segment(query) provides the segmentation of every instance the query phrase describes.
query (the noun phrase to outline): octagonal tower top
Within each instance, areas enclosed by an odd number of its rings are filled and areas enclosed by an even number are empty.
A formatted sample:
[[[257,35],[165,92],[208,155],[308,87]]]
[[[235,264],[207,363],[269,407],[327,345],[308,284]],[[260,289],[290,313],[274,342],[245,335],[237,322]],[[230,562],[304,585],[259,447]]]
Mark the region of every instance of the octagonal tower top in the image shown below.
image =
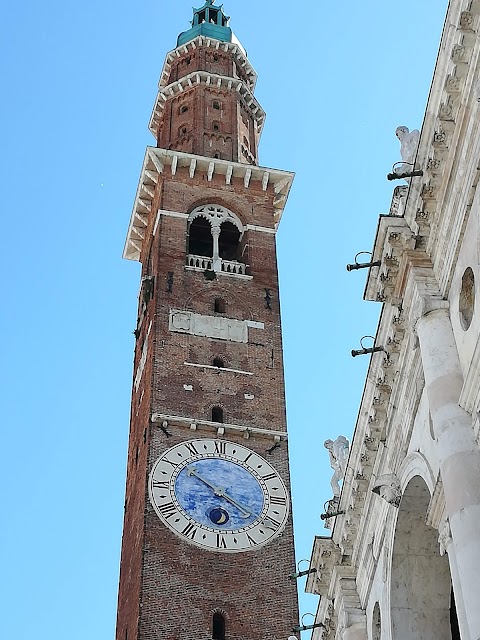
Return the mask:
[[[213,6],[215,0],[206,0],[205,4],[200,9],[194,9],[194,14],[190,29],[180,34],[177,41],[177,46],[184,44],[201,35],[225,42],[232,42],[232,30],[228,25],[230,18],[223,13],[223,4],[217,7]]]

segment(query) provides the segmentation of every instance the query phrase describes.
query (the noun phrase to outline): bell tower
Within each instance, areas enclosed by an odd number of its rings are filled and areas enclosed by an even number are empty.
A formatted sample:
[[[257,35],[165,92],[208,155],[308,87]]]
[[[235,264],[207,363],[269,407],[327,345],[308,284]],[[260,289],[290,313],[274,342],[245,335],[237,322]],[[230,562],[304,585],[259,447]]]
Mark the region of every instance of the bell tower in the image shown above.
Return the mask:
[[[258,145],[265,114],[253,94],[257,77],[222,8],[210,0],[194,12],[191,28],[178,36],[177,47],[167,55],[149,127],[158,145],[146,150],[123,257],[142,263],[137,323],[117,623],[116,640],[287,640],[298,621],[296,584],[287,578],[295,566],[291,508],[275,234],[293,181],[293,173],[258,166]]]

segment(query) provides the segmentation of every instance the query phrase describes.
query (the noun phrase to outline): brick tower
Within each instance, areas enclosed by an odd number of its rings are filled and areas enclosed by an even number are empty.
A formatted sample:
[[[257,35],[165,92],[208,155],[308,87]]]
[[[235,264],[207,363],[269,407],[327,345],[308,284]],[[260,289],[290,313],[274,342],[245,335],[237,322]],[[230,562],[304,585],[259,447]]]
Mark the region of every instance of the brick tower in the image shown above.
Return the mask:
[[[287,640],[298,621],[296,584],[287,578],[294,569],[294,562],[275,235],[294,175],[258,166],[257,149],[265,115],[253,94],[257,76],[230,28],[222,8],[210,0],[193,14],[192,28],[179,36],[176,48],[166,56],[150,126],[158,146],[147,148],[123,256],[142,263],[137,327],[117,624],[117,640]]]

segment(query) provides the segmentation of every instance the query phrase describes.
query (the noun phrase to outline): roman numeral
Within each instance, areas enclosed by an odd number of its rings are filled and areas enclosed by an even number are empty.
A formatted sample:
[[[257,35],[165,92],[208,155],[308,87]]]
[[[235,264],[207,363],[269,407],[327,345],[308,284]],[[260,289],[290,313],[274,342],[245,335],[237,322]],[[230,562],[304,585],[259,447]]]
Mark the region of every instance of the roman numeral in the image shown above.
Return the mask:
[[[253,452],[250,452],[245,459],[244,462],[245,464],[248,461],[253,454]]]
[[[182,531],[182,534],[191,539],[192,540],[194,540],[197,529],[193,524],[189,523]]]
[[[281,524],[282,523],[269,516],[267,516],[263,524],[268,528],[272,530],[274,530],[280,526]]]
[[[176,513],[176,509],[173,503],[167,503],[165,504],[157,507],[160,513],[167,519],[168,519],[173,515]]]
[[[247,533],[246,532],[246,536],[251,547],[257,544],[255,540]]]
[[[286,504],[286,497],[282,496],[279,497],[275,496],[270,496],[270,503],[274,505],[280,505],[285,506]]]
[[[226,447],[227,443],[224,441],[215,441],[215,452],[221,454],[225,454],[226,452]]]
[[[188,450],[190,454],[194,455],[198,455],[198,451],[192,443],[189,443],[188,442],[184,443],[185,446]]]
[[[177,463],[173,462],[172,462],[166,458],[164,458],[163,461],[169,464],[175,469],[178,465]]]
[[[262,476],[262,479],[266,480],[270,480],[276,478],[276,474],[275,473],[272,473]]]
[[[216,544],[217,548],[222,548],[226,549],[227,547],[226,540],[224,536],[220,534],[217,534],[217,540]]]
[[[169,488],[169,484],[167,481],[163,481],[153,480],[153,488],[158,489],[167,489]]]

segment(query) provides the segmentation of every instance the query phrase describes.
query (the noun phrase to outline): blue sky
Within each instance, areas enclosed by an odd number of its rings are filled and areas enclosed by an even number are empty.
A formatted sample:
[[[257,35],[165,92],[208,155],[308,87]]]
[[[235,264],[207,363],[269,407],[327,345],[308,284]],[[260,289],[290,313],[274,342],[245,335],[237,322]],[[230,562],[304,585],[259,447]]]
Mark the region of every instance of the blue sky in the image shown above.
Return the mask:
[[[163,59],[191,18],[191,2],[101,0],[72,3],[28,1],[2,4],[0,18],[3,28],[0,61],[4,87],[0,108],[3,127],[0,177],[3,195],[2,300],[2,431],[0,563],[2,567],[0,637],[18,640],[105,640],[114,634],[124,493],[124,483],[139,265],[120,259],[145,147],[154,142],[147,129]],[[330,493],[330,470],[324,439],[352,435],[369,360],[348,355],[364,334],[374,334],[380,306],[362,301],[365,273],[344,270],[358,251],[371,249],[379,213],[388,211],[394,185],[384,178],[401,156],[394,133],[397,125],[421,126],[448,0],[305,2],[224,0],[232,26],[259,75],[256,96],[268,114],[259,154],[262,165],[295,171],[297,175],[278,236],[297,559],[309,558],[314,534],[326,534],[319,516]],[[301,596],[301,613],[316,611],[317,597]]]

